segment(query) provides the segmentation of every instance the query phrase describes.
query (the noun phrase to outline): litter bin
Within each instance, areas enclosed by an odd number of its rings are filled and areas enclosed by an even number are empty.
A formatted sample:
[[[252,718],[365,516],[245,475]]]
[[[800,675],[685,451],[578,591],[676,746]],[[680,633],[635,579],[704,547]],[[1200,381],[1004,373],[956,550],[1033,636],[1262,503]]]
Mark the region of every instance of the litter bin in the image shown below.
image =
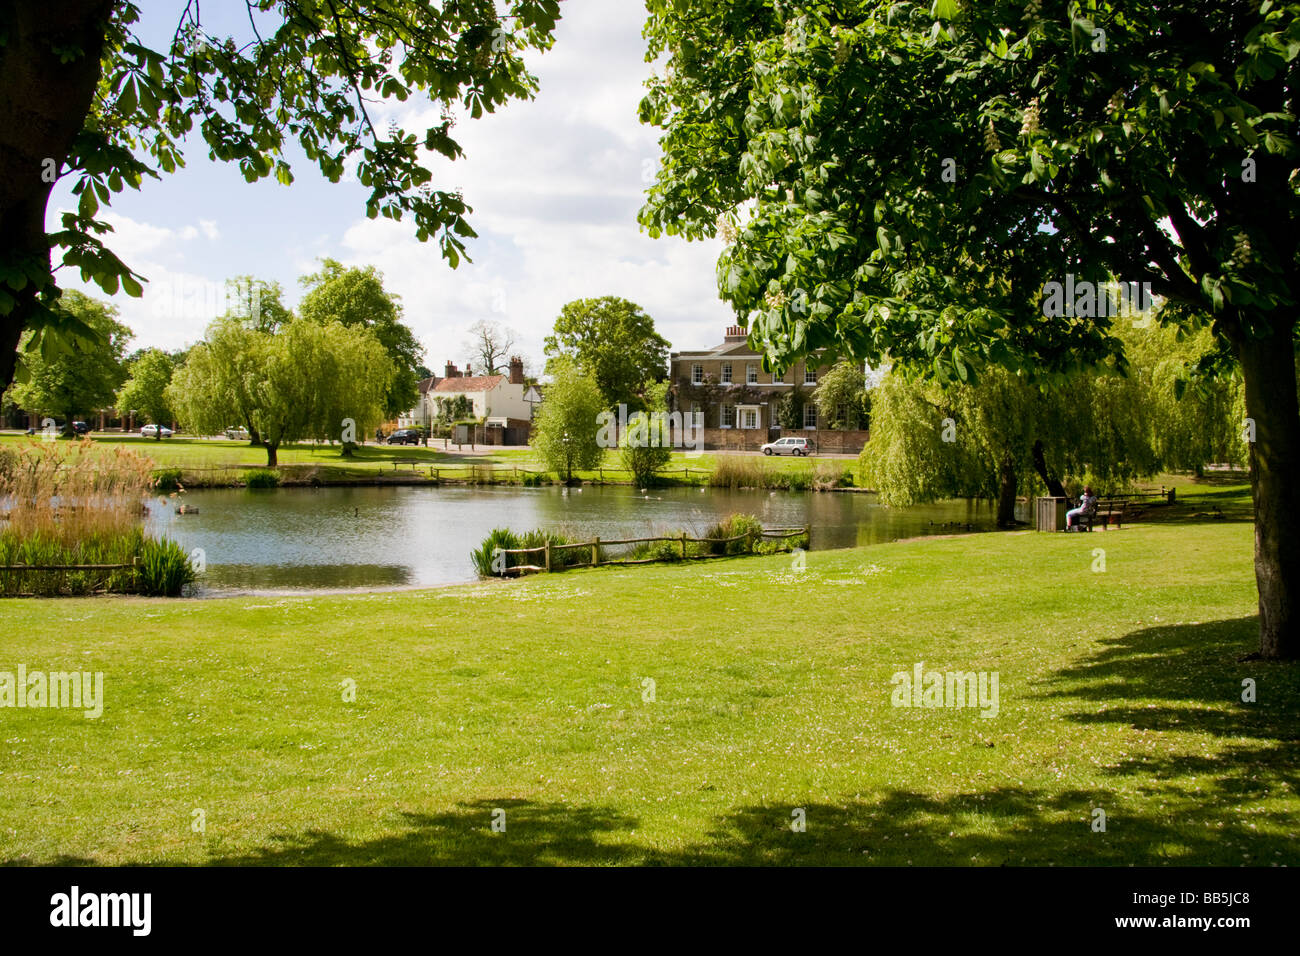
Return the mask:
[[[1065,530],[1066,514],[1069,502],[1067,498],[1061,497],[1038,497],[1036,501],[1036,526],[1038,531],[1060,532]]]

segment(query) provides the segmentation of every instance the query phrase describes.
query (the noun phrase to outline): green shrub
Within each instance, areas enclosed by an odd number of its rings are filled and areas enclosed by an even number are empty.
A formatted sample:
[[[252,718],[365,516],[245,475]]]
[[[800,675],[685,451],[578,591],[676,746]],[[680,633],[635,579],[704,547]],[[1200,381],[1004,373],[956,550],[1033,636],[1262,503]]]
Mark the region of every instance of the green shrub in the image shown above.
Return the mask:
[[[738,513],[729,516],[709,529],[702,537],[714,540],[696,546],[698,553],[714,555],[729,555],[751,553],[762,540],[762,525],[758,518],[752,515]],[[731,541],[715,540],[739,537],[738,540]]]
[[[522,548],[543,548],[549,539],[551,546],[578,543],[573,539],[561,534],[540,529],[535,529],[524,534],[520,540]],[[566,548],[560,551],[552,551],[552,567],[567,567],[590,563],[590,549]],[[544,563],[544,555],[540,553],[528,556],[528,560],[522,563],[540,565]]]
[[[791,551],[796,548],[808,549],[809,537],[806,533],[787,538],[774,538],[762,539],[755,548],[754,554],[767,555]]]
[[[273,469],[253,469],[245,472],[245,486],[250,489],[258,489],[277,488],[280,483],[280,475],[278,471]]]
[[[672,455],[670,445],[671,435],[664,418],[656,414],[638,412],[632,416],[620,440],[620,455],[623,468],[631,474],[636,485],[642,487],[652,486],[656,481],[657,473],[670,463]]]
[[[145,537],[138,554],[137,575],[138,587],[141,593],[152,596],[180,596],[185,585],[195,581],[195,573],[187,553],[175,542],[169,539],[158,540]]]
[[[656,541],[654,542],[641,542],[634,546],[625,556],[629,559],[635,560],[652,559],[659,561],[681,561],[681,546],[675,541]]]
[[[155,490],[164,491],[178,490],[181,486],[182,476],[182,470],[178,468],[163,468],[152,471],[153,486]]]
[[[545,477],[543,474],[529,471],[525,471],[521,473],[521,484],[525,487],[534,487],[541,486],[544,482]]]
[[[498,563],[494,568],[494,560],[498,550],[517,549],[523,546],[518,536],[508,529],[499,528],[492,530],[479,547],[471,552],[471,563],[478,574],[482,577],[500,576],[500,568],[509,568],[526,562],[518,560],[519,556],[505,555],[504,564]]]

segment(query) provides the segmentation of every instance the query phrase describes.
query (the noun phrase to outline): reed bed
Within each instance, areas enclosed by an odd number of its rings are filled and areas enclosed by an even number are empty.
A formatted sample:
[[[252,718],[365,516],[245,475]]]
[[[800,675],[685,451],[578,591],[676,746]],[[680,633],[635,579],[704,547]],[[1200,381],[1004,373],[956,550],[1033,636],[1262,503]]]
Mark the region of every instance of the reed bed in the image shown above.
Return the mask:
[[[188,559],[173,542],[152,540],[143,533],[144,502],[156,484],[153,459],[147,455],[119,445],[107,451],[88,439],[75,443],[36,441],[16,449],[7,449],[0,458],[0,594],[83,594],[98,591],[140,591],[153,594],[176,594],[194,577]]]

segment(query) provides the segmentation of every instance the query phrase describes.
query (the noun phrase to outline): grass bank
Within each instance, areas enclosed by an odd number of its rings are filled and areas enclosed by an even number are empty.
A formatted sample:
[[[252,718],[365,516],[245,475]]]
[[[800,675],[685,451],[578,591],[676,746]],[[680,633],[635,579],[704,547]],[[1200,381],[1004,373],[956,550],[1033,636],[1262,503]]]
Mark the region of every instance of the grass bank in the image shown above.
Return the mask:
[[[1250,523],[1231,518],[1154,522],[1091,535],[1000,533],[807,554],[803,571],[787,556],[587,571],[415,593],[189,601],[130,598],[0,602],[1,669],[103,671],[105,704],[98,720],[70,710],[2,710],[0,862],[17,863],[423,864],[427,863],[1162,864],[1299,864],[1300,667],[1237,661],[1256,646]],[[974,709],[892,707],[892,674],[924,669],[997,672],[1001,694],[996,718]],[[1244,678],[1257,681],[1257,702],[1241,702]],[[492,832],[493,811],[505,811],[506,832]],[[806,813],[806,833],[791,830],[795,810]],[[1094,833],[1095,809],[1106,811],[1107,831]]]
[[[361,445],[350,458],[342,458],[340,445],[299,443],[282,446],[278,452],[280,484],[289,485],[482,483],[487,484],[522,484],[556,481],[531,450],[482,447],[451,452],[419,446]],[[676,452],[656,483],[661,486],[703,486],[775,488],[786,490],[823,490],[843,485],[855,462],[841,459],[807,459]],[[240,486],[246,483],[249,471],[266,469],[266,450],[245,442],[188,438],[146,439],[133,435],[96,435],[92,439],[106,449],[127,448],[150,456],[169,479],[174,475],[187,488]],[[632,474],[624,469],[618,452],[610,449],[597,469],[575,471],[575,477],[586,483],[633,484]],[[31,444],[34,439],[12,433],[0,436],[0,449]]]

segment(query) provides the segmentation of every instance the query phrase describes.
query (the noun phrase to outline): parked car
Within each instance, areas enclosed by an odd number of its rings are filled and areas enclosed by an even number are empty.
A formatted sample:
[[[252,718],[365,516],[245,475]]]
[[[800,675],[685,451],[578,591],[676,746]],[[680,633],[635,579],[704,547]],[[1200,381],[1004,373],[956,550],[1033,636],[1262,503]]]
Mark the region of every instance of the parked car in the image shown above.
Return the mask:
[[[232,426],[224,430],[224,437],[230,440],[250,441],[250,435],[246,428],[242,426]]]
[[[159,426],[155,424],[144,425],[140,430],[141,437],[154,438],[158,437],[161,427],[161,437],[166,438],[173,435],[173,431],[165,426]]]
[[[91,429],[87,422],[81,421],[74,421],[72,424],[72,428],[75,434],[80,435],[88,434]]]
[[[412,429],[397,429],[386,440],[386,444],[402,444],[419,445],[421,438],[420,431]]]
[[[783,437],[774,442],[768,443],[761,446],[761,450],[764,455],[784,455],[805,456],[814,452],[813,445],[810,439],[802,437]]]

